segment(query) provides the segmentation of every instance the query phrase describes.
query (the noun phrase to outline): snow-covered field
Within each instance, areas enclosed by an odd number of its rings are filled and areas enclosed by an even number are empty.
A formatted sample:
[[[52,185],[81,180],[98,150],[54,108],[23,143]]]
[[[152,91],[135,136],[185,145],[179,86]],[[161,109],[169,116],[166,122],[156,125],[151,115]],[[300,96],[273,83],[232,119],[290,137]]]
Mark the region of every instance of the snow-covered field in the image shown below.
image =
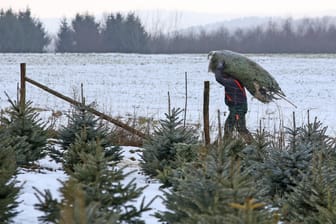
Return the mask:
[[[9,106],[4,91],[13,99],[17,98],[17,86],[20,80],[20,63],[27,63],[27,76],[45,85],[70,97],[79,96],[81,83],[83,84],[86,102],[96,102],[99,110],[113,116],[139,116],[152,117],[156,119],[163,118],[168,109],[168,91],[170,95],[172,107],[185,107],[185,74],[187,74],[187,121],[191,123],[202,123],[203,85],[205,80],[210,80],[210,121],[213,126],[217,126],[217,109],[225,113],[227,109],[223,101],[223,89],[214,79],[213,75],[207,72],[207,54],[153,55],[125,54],[0,54],[0,109]],[[308,109],[311,117],[317,116],[322,123],[329,126],[328,131],[331,136],[336,136],[336,88],[336,55],[248,55],[260,64],[274,76],[289,99],[295,104],[297,108],[282,100],[269,104],[263,104],[249,96],[249,110],[247,116],[247,126],[252,131],[256,130],[260,120],[266,129],[272,130],[278,127],[281,119],[286,126],[291,126],[292,115],[295,111],[297,124],[306,123]],[[23,201],[18,209],[23,210],[16,219],[14,223],[37,223],[38,212],[34,210],[33,205],[37,201],[31,186],[35,186],[40,189],[50,189],[52,193],[56,194],[60,184],[57,180],[67,178],[57,165],[45,159],[41,161],[45,166],[53,167],[55,171],[47,171],[43,174],[22,172],[17,178],[21,181],[26,181],[23,192],[19,199]],[[45,119],[49,117],[52,111],[69,111],[69,104],[27,83],[27,99],[33,101],[35,106],[46,110]],[[155,195],[161,193],[158,189],[158,184],[154,182],[145,190],[144,194],[149,201]],[[135,172],[132,177],[136,177],[139,187],[147,183],[146,177]],[[146,223],[158,223],[150,214],[146,214]],[[152,204],[155,209],[163,209],[159,199]],[[130,169],[138,169],[136,162],[126,162]],[[221,113],[223,122],[225,114]],[[126,153],[130,148],[124,147]]]
[[[88,103],[95,101],[100,111],[116,116],[143,116],[156,118],[163,118],[168,109],[168,91],[170,95],[172,107],[185,107],[185,73],[187,73],[187,121],[193,123],[202,123],[203,88],[205,79],[210,81],[210,119],[213,124],[217,124],[217,110],[220,109],[223,113],[227,110],[223,100],[223,89],[215,80],[213,75],[207,71],[208,60],[206,54],[152,55],[128,54],[0,54],[0,109],[9,106],[4,91],[16,100],[17,86],[20,80],[20,63],[27,63],[27,76],[45,85],[70,97],[79,96],[82,82],[84,89],[84,95]],[[291,125],[292,112],[296,113],[296,120],[300,123],[304,122],[307,117],[307,110],[311,110],[311,117],[317,116],[324,124],[329,126],[329,132],[336,134],[336,120],[334,116],[336,105],[336,55],[280,55],[248,55],[254,60],[258,62],[274,76],[287,96],[298,107],[296,108],[282,100],[269,104],[263,104],[249,96],[249,111],[247,115],[247,125],[253,132],[258,126],[261,119],[266,128],[273,129],[280,117],[287,125]],[[69,104],[27,83],[27,99],[32,100],[37,107],[44,109],[66,111],[70,108]]]

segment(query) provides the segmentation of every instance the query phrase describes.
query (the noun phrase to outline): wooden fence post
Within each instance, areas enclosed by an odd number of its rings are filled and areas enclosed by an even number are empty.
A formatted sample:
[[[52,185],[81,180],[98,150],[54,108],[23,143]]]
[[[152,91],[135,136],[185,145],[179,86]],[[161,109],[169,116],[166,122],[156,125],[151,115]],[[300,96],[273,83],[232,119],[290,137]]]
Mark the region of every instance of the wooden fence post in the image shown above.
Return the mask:
[[[186,125],[186,116],[187,110],[188,94],[188,88],[187,84],[188,86],[188,81],[187,72],[185,72],[185,101],[184,116],[184,128]]]
[[[21,74],[20,79],[20,109],[22,110],[24,108],[26,99],[26,87],[25,83],[26,79],[26,65],[25,63],[21,63],[20,66],[20,76]]]
[[[205,145],[209,145],[210,143],[209,118],[209,98],[210,86],[209,81],[204,81],[204,90],[203,113],[204,129]]]

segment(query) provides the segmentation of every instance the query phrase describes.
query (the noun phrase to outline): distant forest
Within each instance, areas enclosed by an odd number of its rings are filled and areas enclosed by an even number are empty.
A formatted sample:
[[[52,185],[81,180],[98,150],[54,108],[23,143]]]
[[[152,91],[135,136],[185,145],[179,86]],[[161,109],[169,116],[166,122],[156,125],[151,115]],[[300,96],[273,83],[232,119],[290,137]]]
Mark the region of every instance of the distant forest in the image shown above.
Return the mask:
[[[76,15],[71,21],[64,17],[60,22],[60,26],[55,41],[55,52],[109,52],[132,53],[206,53],[212,50],[227,49],[244,53],[336,53],[336,23],[330,17],[316,18],[306,18],[297,23],[291,18],[277,22],[271,20],[266,24],[244,29],[239,28],[232,30],[222,27],[209,33],[204,30],[182,32],[176,31],[168,33],[158,32],[152,34],[145,30],[144,26],[138,16],[131,12],[126,15],[119,13],[110,13],[102,22],[97,22],[95,17],[87,13]],[[10,9],[6,10],[0,9],[0,52],[45,52],[52,39],[46,31],[39,19],[32,17],[30,10],[15,12]]]

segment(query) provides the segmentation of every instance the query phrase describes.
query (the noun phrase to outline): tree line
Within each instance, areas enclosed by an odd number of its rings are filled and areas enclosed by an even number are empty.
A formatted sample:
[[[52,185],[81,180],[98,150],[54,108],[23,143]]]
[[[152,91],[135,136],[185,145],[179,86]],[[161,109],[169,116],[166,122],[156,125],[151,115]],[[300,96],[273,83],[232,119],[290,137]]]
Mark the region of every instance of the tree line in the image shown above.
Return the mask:
[[[50,39],[47,34],[44,28],[42,23],[37,19],[32,17],[29,9],[15,13],[10,9],[5,12],[2,8],[0,11],[0,52],[42,52],[45,46],[46,46],[50,43]]]
[[[227,28],[223,27],[209,34],[203,30],[197,34],[190,32],[186,35],[177,34],[170,43],[174,46],[167,45],[165,51],[177,53],[188,52],[194,53],[201,52],[207,52],[213,49],[228,49],[240,52],[249,53],[336,53],[336,25],[335,18],[329,17],[321,18],[307,18],[300,20],[294,20],[290,18],[275,21],[269,20],[268,23],[245,29],[238,28],[230,32]],[[157,46],[163,46],[163,43],[169,43],[164,35],[157,39]]]
[[[249,28],[230,30],[223,26],[214,31],[210,32],[204,29],[192,30],[186,32],[176,31],[168,33],[156,32],[152,34],[146,30],[140,18],[132,12],[125,15],[118,13],[110,13],[99,23],[94,16],[87,13],[78,14],[72,19],[63,18],[60,22],[60,26],[55,39],[55,52],[109,52],[132,53],[206,53],[212,50],[221,49],[227,49],[245,53],[336,53],[336,24],[332,17],[314,18],[307,18],[299,21],[291,18],[274,21],[270,20],[265,24]],[[15,13],[10,8],[6,11],[2,9],[0,13],[0,52],[43,52],[50,43],[52,38],[48,35],[39,19],[32,17],[29,9]]]
[[[148,53],[149,34],[146,31],[139,18],[133,13],[129,13],[126,17],[119,13],[118,13],[108,15],[103,23],[96,22],[95,17],[88,14],[77,14],[73,20],[69,24],[66,18],[62,18],[60,29],[57,35],[56,51],[61,52],[117,52],[130,53],[134,52],[139,53]]]

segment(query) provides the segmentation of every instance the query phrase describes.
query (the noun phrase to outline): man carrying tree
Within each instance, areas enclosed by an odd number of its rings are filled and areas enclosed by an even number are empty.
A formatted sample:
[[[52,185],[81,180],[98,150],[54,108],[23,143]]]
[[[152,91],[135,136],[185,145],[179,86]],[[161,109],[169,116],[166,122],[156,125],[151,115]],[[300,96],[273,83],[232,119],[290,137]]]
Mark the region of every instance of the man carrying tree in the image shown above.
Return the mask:
[[[283,99],[295,106],[294,104],[287,100],[285,95],[277,82],[268,71],[254,61],[239,53],[227,50],[220,50],[216,51],[210,51],[208,57],[210,60],[208,69],[215,74],[216,80],[225,87],[225,103],[228,105],[230,113],[225,123],[225,137],[231,137],[234,127],[236,127],[241,136],[244,138],[247,143],[253,142],[253,137],[247,129],[246,126],[245,117],[247,110],[247,102],[245,86],[251,95],[263,103],[269,103],[278,99]]]
[[[246,123],[245,116],[247,112],[247,98],[245,89],[241,82],[229,75],[224,72],[224,64],[220,62],[214,71],[213,70],[217,82],[224,86],[225,90],[225,103],[229,109],[229,114],[225,122],[224,131],[224,139],[232,138],[232,134],[235,128],[248,144],[252,143],[253,139],[251,134],[246,127]]]

